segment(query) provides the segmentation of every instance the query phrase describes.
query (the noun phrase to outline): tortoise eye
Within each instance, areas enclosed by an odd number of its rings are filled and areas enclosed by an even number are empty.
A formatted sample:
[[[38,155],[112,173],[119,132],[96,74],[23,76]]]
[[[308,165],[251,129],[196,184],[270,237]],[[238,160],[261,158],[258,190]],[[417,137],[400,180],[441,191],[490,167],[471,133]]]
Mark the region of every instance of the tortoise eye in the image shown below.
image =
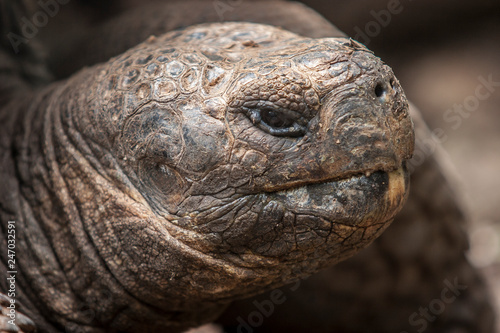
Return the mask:
[[[296,120],[284,113],[271,110],[264,110],[261,114],[261,121],[265,123],[269,126],[275,128],[285,128],[292,127],[295,121]]]
[[[308,123],[300,115],[292,111],[284,110],[264,109],[262,110],[254,110],[247,112],[247,116],[249,116],[253,123],[262,130],[274,136],[295,137],[303,136],[306,131],[305,125]]]
[[[253,124],[262,130],[274,136],[295,137],[303,136],[306,132],[306,127],[309,121],[303,117],[299,113],[288,110],[279,110],[267,108],[260,109],[250,108],[244,108],[243,113],[250,119]]]

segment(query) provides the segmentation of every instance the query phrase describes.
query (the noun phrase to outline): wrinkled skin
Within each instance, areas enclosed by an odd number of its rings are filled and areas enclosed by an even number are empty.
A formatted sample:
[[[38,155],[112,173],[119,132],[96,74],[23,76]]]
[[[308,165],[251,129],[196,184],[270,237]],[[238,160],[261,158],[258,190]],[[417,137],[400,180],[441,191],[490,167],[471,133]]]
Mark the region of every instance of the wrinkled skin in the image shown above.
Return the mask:
[[[426,157],[422,164],[416,164],[416,157],[408,162],[411,173],[411,191],[406,204],[386,231],[369,246],[347,260],[326,269],[310,277],[272,291],[247,299],[234,302],[218,320],[224,329],[216,332],[234,333],[244,331],[242,320],[248,324],[257,322],[255,314],[259,309],[272,310],[272,315],[264,318],[262,326],[250,328],[259,333],[346,332],[372,333],[405,332],[449,333],[453,332],[484,333],[497,332],[494,325],[495,317],[490,298],[491,292],[476,269],[467,260],[464,254],[468,246],[467,236],[463,229],[463,224],[466,220],[457,195],[458,191],[453,180],[446,156],[440,147],[436,147],[436,151]],[[413,105],[410,110],[416,133],[415,154],[424,150],[432,134]]]
[[[20,298],[27,306],[26,313],[45,330],[66,329],[138,331],[153,330],[174,332],[215,319],[231,300],[247,297],[307,275],[350,256],[367,245],[387,227],[402,206],[408,192],[408,176],[404,166],[413,149],[413,132],[406,99],[391,70],[363,46],[349,39],[307,39],[273,27],[240,23],[197,26],[151,39],[106,63],[80,72],[69,79],[23,98],[24,102],[16,104],[17,113],[3,112],[6,145],[2,176],[20,196],[3,196],[2,220],[17,220]],[[94,316],[84,314],[91,308]]]

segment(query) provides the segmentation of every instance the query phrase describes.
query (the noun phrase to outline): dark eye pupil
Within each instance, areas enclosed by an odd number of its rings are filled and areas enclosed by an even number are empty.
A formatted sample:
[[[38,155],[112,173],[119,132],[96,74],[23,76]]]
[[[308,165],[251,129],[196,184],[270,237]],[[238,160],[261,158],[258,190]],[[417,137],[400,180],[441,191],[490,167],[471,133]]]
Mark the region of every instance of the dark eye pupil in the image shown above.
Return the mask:
[[[269,125],[269,126],[277,128],[284,128],[289,127],[293,125],[294,121],[292,118],[286,116],[285,114],[269,110],[266,110],[261,113],[261,117],[262,121]]]

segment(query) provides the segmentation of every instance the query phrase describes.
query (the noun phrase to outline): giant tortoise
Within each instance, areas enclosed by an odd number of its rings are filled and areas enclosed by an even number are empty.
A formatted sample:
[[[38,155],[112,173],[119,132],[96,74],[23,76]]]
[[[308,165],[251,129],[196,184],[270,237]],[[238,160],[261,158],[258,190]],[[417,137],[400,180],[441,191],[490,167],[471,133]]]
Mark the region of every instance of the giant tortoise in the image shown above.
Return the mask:
[[[414,107],[409,104],[393,71],[361,43],[345,36],[316,12],[298,3],[278,1],[264,2],[189,1],[146,6],[125,12],[59,46],[56,53],[35,38],[26,38],[30,27],[68,1],[31,2],[1,1],[2,41],[0,72],[1,176],[0,209],[1,225],[2,313],[1,330],[11,332],[180,332],[216,321],[193,331],[265,332],[493,332],[493,318],[486,287],[464,255],[467,245],[461,209],[447,176],[446,162],[438,147],[417,162],[410,160],[413,151],[422,153],[432,136]]]

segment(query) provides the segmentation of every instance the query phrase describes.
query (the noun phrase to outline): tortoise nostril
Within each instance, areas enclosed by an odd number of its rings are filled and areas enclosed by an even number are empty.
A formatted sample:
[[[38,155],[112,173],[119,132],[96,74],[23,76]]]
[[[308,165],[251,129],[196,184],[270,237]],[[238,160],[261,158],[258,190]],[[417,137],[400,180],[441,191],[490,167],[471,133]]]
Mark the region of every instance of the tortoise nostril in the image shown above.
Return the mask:
[[[375,87],[374,92],[376,96],[376,97],[380,98],[382,97],[386,94],[386,90],[382,84],[381,83],[377,83],[377,85]]]

